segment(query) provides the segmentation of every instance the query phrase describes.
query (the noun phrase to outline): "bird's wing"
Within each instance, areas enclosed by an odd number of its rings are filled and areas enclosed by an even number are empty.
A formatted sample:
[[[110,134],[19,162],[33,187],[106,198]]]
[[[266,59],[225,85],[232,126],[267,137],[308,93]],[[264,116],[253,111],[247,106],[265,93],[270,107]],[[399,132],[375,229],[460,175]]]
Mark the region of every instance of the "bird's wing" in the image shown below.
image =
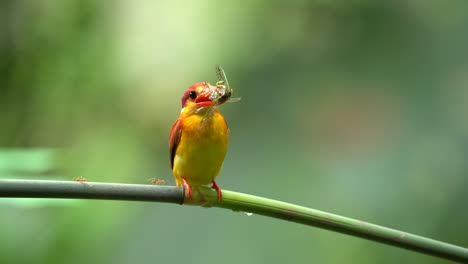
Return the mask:
[[[181,124],[180,119],[177,119],[173,125],[171,130],[169,142],[170,154],[171,169],[172,169],[174,164],[174,160],[177,148],[180,142],[181,136],[182,135]]]

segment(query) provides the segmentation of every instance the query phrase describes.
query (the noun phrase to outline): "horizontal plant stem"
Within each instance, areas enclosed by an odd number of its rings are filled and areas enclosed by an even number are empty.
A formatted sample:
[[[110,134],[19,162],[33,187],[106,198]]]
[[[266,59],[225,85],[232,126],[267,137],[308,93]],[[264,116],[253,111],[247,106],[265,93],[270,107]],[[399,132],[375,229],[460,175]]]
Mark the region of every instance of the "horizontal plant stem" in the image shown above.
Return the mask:
[[[0,197],[35,198],[58,198],[81,199],[121,200],[140,201],[151,201],[158,202],[182,204],[184,199],[184,192],[182,188],[178,188],[174,186],[147,185],[139,184],[124,184],[89,182],[67,181],[37,180],[0,180]]]
[[[222,191],[223,197],[222,201],[218,204],[216,192],[210,188],[193,186],[193,194],[191,199],[184,199],[184,191],[181,187],[169,186],[84,182],[62,181],[26,180],[0,180],[0,197],[12,197],[25,198],[30,197],[53,198],[91,199],[150,201],[202,206],[207,207],[216,207],[262,215],[330,230],[387,244],[454,261],[468,263],[468,249],[439,241],[345,217],[292,204],[265,198],[224,190]]]

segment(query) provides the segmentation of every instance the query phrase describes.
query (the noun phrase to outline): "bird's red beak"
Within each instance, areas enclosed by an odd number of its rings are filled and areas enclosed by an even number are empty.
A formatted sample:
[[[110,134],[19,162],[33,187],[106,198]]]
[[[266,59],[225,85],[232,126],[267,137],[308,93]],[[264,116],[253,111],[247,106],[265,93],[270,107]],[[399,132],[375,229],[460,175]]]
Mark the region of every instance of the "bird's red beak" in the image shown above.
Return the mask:
[[[215,86],[208,83],[207,83],[203,90],[201,91],[197,97],[194,102],[200,107],[208,106],[212,106],[215,103],[219,105],[222,104],[228,100],[231,95],[231,90],[222,86]]]

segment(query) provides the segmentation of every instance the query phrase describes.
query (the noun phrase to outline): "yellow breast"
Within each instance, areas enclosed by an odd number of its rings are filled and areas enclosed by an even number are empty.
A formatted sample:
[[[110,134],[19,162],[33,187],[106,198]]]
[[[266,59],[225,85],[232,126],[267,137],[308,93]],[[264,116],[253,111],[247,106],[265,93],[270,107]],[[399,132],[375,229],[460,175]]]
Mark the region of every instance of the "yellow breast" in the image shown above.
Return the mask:
[[[228,137],[229,131],[225,120],[221,113],[217,109],[210,118],[206,118],[201,114],[193,114],[181,117],[181,138],[175,154],[174,160],[173,173],[176,179],[177,184],[182,185],[181,177],[184,177],[190,184],[199,185],[205,185],[210,184],[219,173],[221,169],[228,147]]]

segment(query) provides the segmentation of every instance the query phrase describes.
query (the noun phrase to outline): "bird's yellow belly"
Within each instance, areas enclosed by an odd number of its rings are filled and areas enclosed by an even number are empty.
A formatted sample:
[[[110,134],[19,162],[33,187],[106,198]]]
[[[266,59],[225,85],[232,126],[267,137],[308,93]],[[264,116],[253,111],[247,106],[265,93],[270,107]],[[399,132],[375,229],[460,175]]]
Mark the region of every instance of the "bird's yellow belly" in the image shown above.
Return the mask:
[[[220,115],[214,115],[210,121],[200,126],[199,122],[202,120],[197,115],[186,120],[184,125],[185,129],[181,136],[181,140],[174,159],[173,173],[176,179],[177,185],[182,185],[182,176],[187,180],[189,184],[198,185],[203,185],[210,184],[219,173],[221,169],[227,150],[228,144],[228,130],[224,118]]]

